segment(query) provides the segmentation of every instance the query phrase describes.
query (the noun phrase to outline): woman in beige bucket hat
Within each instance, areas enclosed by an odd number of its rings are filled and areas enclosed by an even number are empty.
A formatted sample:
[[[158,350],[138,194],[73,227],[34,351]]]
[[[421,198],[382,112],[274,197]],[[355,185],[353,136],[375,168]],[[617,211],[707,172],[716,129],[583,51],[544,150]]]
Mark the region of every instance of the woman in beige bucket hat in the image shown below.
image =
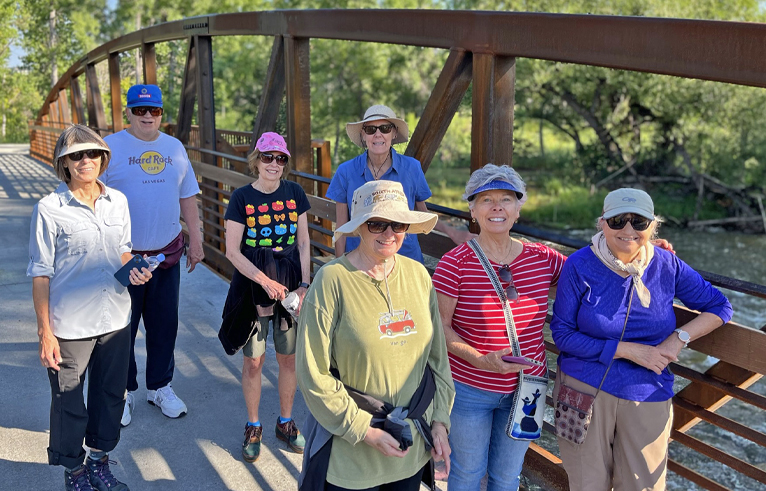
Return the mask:
[[[351,219],[336,230],[334,238],[359,236],[360,246],[322,267],[308,291],[299,321],[296,360],[298,382],[311,415],[305,426],[307,438],[303,469],[299,483],[300,491],[374,488],[419,491],[421,482],[432,483],[431,459],[445,460],[448,471],[450,450],[447,435],[454,390],[436,296],[428,273],[421,263],[398,254],[406,234],[430,233],[438,220],[434,213],[411,211],[401,183],[375,180],[355,190],[351,203]],[[383,410],[370,410],[358,397],[357,391],[387,404]],[[317,463],[322,454],[326,456],[323,466]],[[399,413],[401,408],[409,408],[406,416]]]
[[[403,119],[397,117],[392,109],[384,105],[373,105],[367,109],[361,121],[351,122],[346,125],[347,134],[354,144],[362,148],[365,152],[339,166],[329,186],[326,197],[336,202],[336,226],[340,227],[349,220],[349,206],[355,190],[365,183],[382,179],[400,182],[407,197],[409,210],[427,211],[426,201],[432,194],[426,181],[420,162],[416,159],[398,153],[391,145],[406,142],[409,137],[409,127]],[[439,222],[435,229],[446,234],[457,244],[461,244],[474,236],[466,230],[459,230],[443,222]],[[422,262],[423,258],[418,241],[413,234],[404,239],[400,254]],[[340,256],[359,247],[359,238],[342,236],[335,243],[336,256]]]

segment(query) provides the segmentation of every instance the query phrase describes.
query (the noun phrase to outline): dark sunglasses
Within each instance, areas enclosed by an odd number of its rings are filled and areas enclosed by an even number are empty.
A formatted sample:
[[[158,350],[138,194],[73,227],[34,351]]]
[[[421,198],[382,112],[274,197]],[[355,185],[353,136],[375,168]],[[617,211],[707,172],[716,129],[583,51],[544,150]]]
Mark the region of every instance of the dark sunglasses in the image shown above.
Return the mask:
[[[519,296],[518,290],[516,288],[513,282],[513,278],[510,270],[509,265],[502,265],[498,272],[498,277],[501,281],[509,283],[509,286],[505,288],[505,292],[508,300],[513,301],[517,301]]]
[[[260,153],[260,161],[265,164],[269,164],[276,160],[277,164],[281,166],[286,166],[289,160],[289,157],[285,155],[280,155],[276,156],[272,154],[264,153]]]
[[[152,117],[157,117],[163,115],[163,108],[157,107],[132,107],[131,110],[132,114],[139,116],[144,116],[148,111]]]
[[[80,161],[86,156],[93,160],[97,158],[103,158],[103,151],[96,149],[90,149],[83,151],[79,151],[68,154],[67,156],[71,161],[76,162]]]
[[[629,222],[635,231],[643,231],[647,229],[653,220],[638,215],[634,215],[629,218],[629,214],[621,214],[604,220],[611,230],[622,230],[628,222]]]
[[[388,123],[389,124],[384,124],[376,126],[372,125],[363,126],[362,129],[364,133],[371,136],[375,134],[378,128],[382,134],[387,134],[391,132],[395,127],[395,125]]]
[[[369,232],[373,234],[382,234],[390,226],[394,233],[401,233],[406,232],[409,228],[410,224],[396,222],[374,221],[367,221],[366,223]]]

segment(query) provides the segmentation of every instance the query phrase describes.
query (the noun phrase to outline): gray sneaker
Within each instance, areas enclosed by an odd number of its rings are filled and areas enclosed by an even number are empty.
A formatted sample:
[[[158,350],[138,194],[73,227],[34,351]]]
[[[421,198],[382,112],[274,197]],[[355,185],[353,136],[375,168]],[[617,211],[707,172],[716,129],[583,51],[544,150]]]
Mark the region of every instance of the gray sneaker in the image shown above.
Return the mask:
[[[185,415],[187,412],[187,408],[181,399],[177,397],[170,384],[155,391],[151,390],[147,391],[147,402],[155,406],[159,407],[164,415],[170,418],[178,418]]]
[[[121,426],[124,427],[128,426],[132,420],[132,414],[134,410],[135,406],[135,399],[134,392],[130,391],[127,394],[125,402],[123,414],[121,420]]]

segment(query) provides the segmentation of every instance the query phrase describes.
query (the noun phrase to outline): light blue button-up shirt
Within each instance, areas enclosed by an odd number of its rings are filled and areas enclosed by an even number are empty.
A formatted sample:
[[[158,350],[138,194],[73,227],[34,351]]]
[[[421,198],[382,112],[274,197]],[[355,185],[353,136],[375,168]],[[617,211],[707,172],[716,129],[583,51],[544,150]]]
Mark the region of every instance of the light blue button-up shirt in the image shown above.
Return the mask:
[[[100,183],[103,192],[95,201],[95,212],[75,198],[65,183],[61,183],[56,191],[41,199],[34,208],[31,221],[29,250],[30,260],[27,271],[28,277],[50,277],[49,318],[53,335],[63,339],[81,339],[105,334],[123,328],[129,323],[131,302],[128,290],[115,279],[113,274],[122,267],[121,254],[131,251],[131,224],[127,200],[123,194]]]

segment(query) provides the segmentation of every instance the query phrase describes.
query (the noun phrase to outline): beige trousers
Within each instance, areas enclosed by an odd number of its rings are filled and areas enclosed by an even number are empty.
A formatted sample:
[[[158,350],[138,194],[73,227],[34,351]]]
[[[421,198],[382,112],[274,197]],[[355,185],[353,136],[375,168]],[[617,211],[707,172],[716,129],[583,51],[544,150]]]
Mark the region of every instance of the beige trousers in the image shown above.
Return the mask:
[[[666,477],[669,439],[672,420],[672,400],[660,402],[637,402],[618,398],[601,390],[595,400],[592,418],[585,441],[580,446],[558,437],[560,453],[564,467],[567,472],[571,491],[609,491],[612,487],[616,491],[664,491],[666,487]],[[591,394],[597,393],[595,388],[570,376],[565,376],[566,385],[576,390]],[[557,400],[562,374],[558,369],[552,400]]]

